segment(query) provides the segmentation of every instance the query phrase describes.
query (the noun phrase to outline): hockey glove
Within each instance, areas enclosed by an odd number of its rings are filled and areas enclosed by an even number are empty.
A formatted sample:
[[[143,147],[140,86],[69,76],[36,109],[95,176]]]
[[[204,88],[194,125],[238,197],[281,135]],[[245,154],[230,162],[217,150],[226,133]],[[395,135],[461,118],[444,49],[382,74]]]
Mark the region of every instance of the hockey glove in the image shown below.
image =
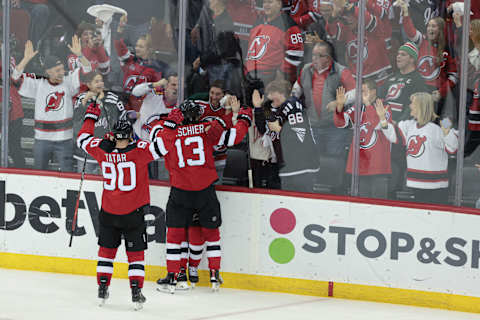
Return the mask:
[[[248,124],[246,125],[250,126],[252,122],[252,110],[253,109],[244,107],[240,109],[240,110],[237,117],[237,120],[243,120]]]
[[[99,118],[101,113],[101,109],[94,103],[91,103],[86,110],[84,118],[85,120],[87,119],[91,119],[95,121],[95,122],[98,121]]]

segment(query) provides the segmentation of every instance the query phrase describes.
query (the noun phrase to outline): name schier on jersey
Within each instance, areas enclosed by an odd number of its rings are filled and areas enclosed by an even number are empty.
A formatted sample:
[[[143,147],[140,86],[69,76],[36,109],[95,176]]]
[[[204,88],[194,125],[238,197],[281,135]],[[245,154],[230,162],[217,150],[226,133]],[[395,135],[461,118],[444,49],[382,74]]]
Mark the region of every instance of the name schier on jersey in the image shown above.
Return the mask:
[[[248,50],[247,60],[256,60],[260,59],[264,56],[267,51],[268,44],[270,41],[270,37],[267,35],[259,35],[254,38]]]
[[[425,151],[425,143],[427,139],[427,137],[418,135],[410,136],[407,142],[407,156],[410,156],[414,158],[419,158]]]
[[[46,97],[46,103],[45,112],[52,111],[58,111],[62,109],[64,105],[64,98],[65,92],[55,92],[48,94]]]

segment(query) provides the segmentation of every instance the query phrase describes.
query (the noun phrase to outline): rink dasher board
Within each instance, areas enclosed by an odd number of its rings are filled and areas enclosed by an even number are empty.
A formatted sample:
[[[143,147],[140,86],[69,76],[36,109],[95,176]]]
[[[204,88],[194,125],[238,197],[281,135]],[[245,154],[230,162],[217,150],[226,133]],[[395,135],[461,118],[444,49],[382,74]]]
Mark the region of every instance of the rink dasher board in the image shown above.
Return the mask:
[[[478,284],[478,271],[480,260],[480,235],[476,231],[480,216],[449,211],[376,205],[372,201],[363,203],[316,198],[305,198],[262,193],[217,191],[222,208],[222,270],[226,287],[254,290],[274,291],[319,296],[328,296],[425,306],[480,313],[480,290]],[[70,225],[66,220],[67,214],[72,214],[79,180],[68,175],[41,176],[37,175],[0,173],[0,267],[43,271],[91,275],[95,275],[97,252],[96,220],[101,199],[102,183],[98,178],[87,177],[83,185],[78,221],[82,234],[74,237],[73,246],[68,247]],[[146,280],[155,280],[165,273],[165,237],[164,212],[170,187],[151,184],[151,197],[152,213],[146,216],[149,247],[146,253]],[[128,265],[123,246],[117,253],[115,276],[126,278]],[[291,219],[277,220],[279,211]],[[274,243],[288,244],[285,248],[281,246],[271,249]],[[206,264],[203,260],[201,267],[206,270]],[[199,275],[205,280],[206,271]]]

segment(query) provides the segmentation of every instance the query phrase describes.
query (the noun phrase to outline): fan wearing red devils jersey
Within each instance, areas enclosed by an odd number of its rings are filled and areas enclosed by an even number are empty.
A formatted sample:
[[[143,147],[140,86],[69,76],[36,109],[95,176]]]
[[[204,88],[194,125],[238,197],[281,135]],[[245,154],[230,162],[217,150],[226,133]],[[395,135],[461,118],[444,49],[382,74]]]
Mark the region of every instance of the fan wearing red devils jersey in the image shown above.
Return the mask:
[[[382,100],[377,98],[376,91],[376,85],[373,80],[369,80],[362,85],[362,103],[360,119],[361,122],[360,127],[359,172],[360,178],[359,195],[363,197],[378,198],[387,198],[388,190],[388,180],[391,173],[391,162],[390,155],[391,143],[396,141],[395,131],[392,122],[392,118],[390,106],[384,107]],[[339,128],[347,128],[354,125],[355,121],[355,113],[360,109],[355,106],[350,107],[347,111],[343,111],[346,100],[345,89],[341,87],[337,89],[337,105],[334,120],[335,125]],[[352,142],[348,157],[348,161],[346,172],[352,175],[353,171],[353,140]],[[377,113],[381,111],[381,116]]]
[[[408,6],[404,0],[398,0],[402,8],[404,22],[403,28],[408,38],[419,46],[419,53],[417,65],[417,69],[425,80],[427,85],[434,87],[436,91],[432,93],[436,101],[446,97],[448,91],[456,85],[458,78],[456,62],[449,49],[445,37],[445,23],[444,19],[440,17],[432,18],[428,23],[426,33],[423,34],[415,28],[409,14]]]
[[[152,129],[151,139],[165,158],[167,168],[170,173],[171,190],[166,209],[167,239],[167,278],[158,280],[159,285],[167,285],[174,291],[180,266],[181,243],[186,240],[185,228],[192,224],[194,213],[198,214],[199,221],[205,241],[212,286],[216,290],[222,281],[219,274],[221,258],[220,237],[219,228],[221,224],[220,204],[217,198],[213,184],[218,179],[214,164],[213,152],[214,146],[219,145],[233,146],[241,141],[245,135],[251,122],[251,109],[243,109],[239,112],[237,124],[226,131],[218,121],[208,122],[199,122],[202,107],[192,101],[187,100],[169,114],[171,118],[182,111],[182,116],[176,121],[179,125],[166,120]]]
[[[385,26],[386,22],[368,11],[365,11],[365,43],[364,50],[362,54],[363,70],[362,78],[374,78],[377,84],[381,84],[388,76],[393,71],[391,66],[387,49],[388,46],[386,41],[390,39],[385,34],[386,27]],[[356,62],[358,51],[357,21],[359,14],[359,8],[349,3],[345,8],[339,8],[334,5],[334,11],[331,18],[327,20],[327,24],[326,28],[329,35],[336,41],[346,42],[346,53],[348,58],[349,68],[355,76],[356,68]]]
[[[285,74],[287,79],[294,83],[296,76],[296,70],[302,61],[304,53],[303,40],[300,29],[289,15],[282,12],[282,0],[264,0],[263,4],[265,16],[258,19],[254,28],[251,30],[246,61],[246,69],[251,78],[263,80],[265,86],[275,78],[277,72],[281,72]]]
[[[318,6],[318,0],[283,0],[284,4],[284,9],[292,18],[295,22],[300,28],[305,29],[311,24],[319,21],[321,17]]]
[[[135,54],[129,51],[123,39],[116,39],[114,43],[117,54],[119,58],[122,69],[124,75],[123,80],[123,89],[126,94],[128,94],[128,101],[126,104],[126,110],[134,110],[138,112],[145,96],[137,97],[132,94],[133,87],[145,82],[156,82],[162,79],[162,75],[167,67],[165,63],[155,60],[150,60],[152,51],[151,46],[151,39],[146,36],[141,36],[137,41],[135,48]],[[126,23],[126,16],[123,16],[120,24],[116,34],[122,35],[124,28],[124,23]]]
[[[407,179],[406,186],[412,189],[416,201],[430,203],[445,203],[448,199],[448,154],[456,154],[458,147],[458,134],[457,130],[442,126],[442,128],[433,122],[437,116],[434,112],[434,104],[432,96],[428,93],[419,92],[412,95],[410,107],[411,113],[414,119],[401,121],[398,124],[398,131],[401,138],[401,143],[406,146],[407,170]]]
[[[93,135],[95,124],[100,115],[100,107],[93,102],[86,110],[84,123],[77,137],[77,146],[82,149],[96,159],[102,169],[103,181],[102,205],[99,215],[99,223],[100,227],[98,243],[99,245],[97,271],[97,280],[99,287],[98,297],[104,302],[108,297],[108,289],[113,271],[113,263],[123,235],[125,241],[126,253],[129,264],[128,274],[132,291],[132,301],[140,308],[145,299],[141,292],[144,280],[144,251],[147,247],[144,219],[145,212],[148,208],[150,200],[148,172],[147,167],[148,163],[160,157],[158,145],[142,140],[133,143],[133,130],[129,121],[119,120],[112,129],[113,135],[108,139],[97,138]]]

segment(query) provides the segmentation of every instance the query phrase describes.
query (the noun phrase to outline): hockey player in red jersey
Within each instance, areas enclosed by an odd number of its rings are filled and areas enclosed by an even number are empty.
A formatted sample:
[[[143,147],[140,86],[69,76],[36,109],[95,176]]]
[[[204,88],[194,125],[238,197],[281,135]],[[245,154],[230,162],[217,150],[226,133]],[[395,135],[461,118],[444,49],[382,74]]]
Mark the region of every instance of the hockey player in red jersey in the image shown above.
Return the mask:
[[[218,179],[214,164],[213,153],[214,146],[219,145],[233,146],[241,141],[245,135],[251,122],[251,109],[243,109],[239,112],[237,125],[227,130],[217,121],[209,122],[199,121],[201,114],[201,106],[187,99],[179,108],[172,111],[169,117],[173,118],[178,113],[178,119],[174,122],[167,120],[152,128],[151,139],[165,158],[167,168],[170,173],[171,190],[166,209],[167,239],[167,277],[157,281],[161,288],[167,288],[173,293],[177,283],[177,278],[180,268],[181,243],[186,239],[185,228],[192,224],[194,218],[194,214],[198,214],[198,219],[205,241],[212,289],[217,290],[222,282],[219,271],[220,269],[221,253],[219,228],[222,222],[220,208],[213,184]]]
[[[132,134],[133,130],[129,121],[119,120],[113,128],[113,135],[108,139],[97,138],[93,135],[95,124],[100,115],[100,109],[93,100],[86,111],[84,123],[77,137],[77,145],[97,160],[102,170],[103,182],[102,206],[99,215],[99,245],[97,271],[98,295],[102,306],[109,295],[108,289],[113,272],[113,263],[123,235],[125,241],[126,253],[129,264],[128,272],[132,294],[132,301],[135,305],[136,310],[141,309],[143,304],[146,300],[141,291],[143,285],[145,273],[145,263],[144,252],[147,247],[144,218],[145,212],[148,208],[150,201],[148,172],[147,167],[148,163],[160,157],[158,145],[141,140],[133,143]]]

